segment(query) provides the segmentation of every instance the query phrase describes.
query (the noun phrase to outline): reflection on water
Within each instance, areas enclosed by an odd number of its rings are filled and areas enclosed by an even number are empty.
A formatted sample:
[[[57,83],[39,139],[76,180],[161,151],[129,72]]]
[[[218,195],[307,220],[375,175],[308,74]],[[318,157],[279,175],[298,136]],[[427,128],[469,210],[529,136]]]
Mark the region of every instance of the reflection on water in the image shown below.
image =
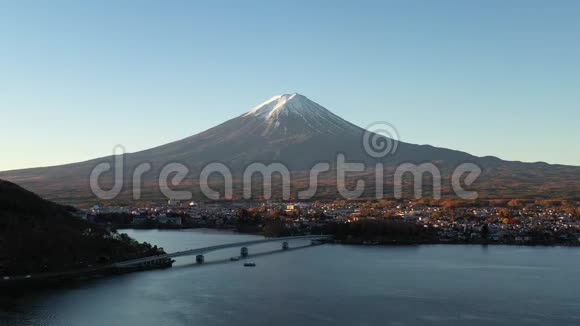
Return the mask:
[[[17,325],[260,325],[532,325],[577,325],[580,321],[580,298],[575,279],[580,267],[580,249],[554,247],[460,246],[368,247],[324,245],[281,253],[258,255],[251,258],[258,265],[254,268],[245,268],[242,261],[228,262],[229,257],[239,255],[239,249],[230,249],[208,254],[204,265],[193,265],[194,257],[180,257],[175,268],[122,275],[33,294],[22,294],[14,299],[0,294],[0,324]],[[166,231],[146,230],[127,230],[128,235],[164,247],[168,252],[260,238],[256,236],[209,230]],[[250,247],[250,254],[280,250],[279,242]]]

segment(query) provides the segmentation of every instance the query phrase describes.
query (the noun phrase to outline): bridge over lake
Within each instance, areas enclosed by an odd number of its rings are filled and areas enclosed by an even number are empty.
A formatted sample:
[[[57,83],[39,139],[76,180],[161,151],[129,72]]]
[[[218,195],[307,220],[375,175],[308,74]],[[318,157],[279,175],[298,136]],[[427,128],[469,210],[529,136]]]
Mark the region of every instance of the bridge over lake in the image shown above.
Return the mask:
[[[331,238],[331,236],[323,235],[309,235],[307,236],[299,236],[287,237],[269,238],[265,239],[240,242],[211,246],[181,251],[169,254],[137,259],[112,264],[112,267],[121,268],[133,266],[137,266],[149,263],[157,263],[166,260],[179,257],[196,255],[199,263],[203,263],[203,258],[199,257],[207,253],[224,249],[241,247],[240,256],[247,256],[248,252],[247,247],[254,245],[258,245],[273,242],[282,242],[282,248],[288,248],[288,241],[297,240],[311,240],[315,241],[320,240],[326,240]]]
[[[15,276],[4,276],[0,277],[0,285],[9,285],[9,283],[17,283],[38,281],[54,279],[65,279],[104,274],[112,272],[120,272],[143,269],[149,269],[157,267],[170,267],[174,258],[189,256],[196,256],[196,260],[199,264],[204,262],[204,255],[211,252],[231,248],[240,247],[240,256],[244,257],[249,255],[248,247],[273,242],[282,242],[282,249],[289,249],[289,241],[298,240],[311,240],[313,245],[319,241],[328,240],[332,236],[324,235],[310,235],[305,236],[281,237],[231,243],[224,244],[192,249],[161,255],[147,257],[114,263],[109,265],[87,268],[78,270]]]

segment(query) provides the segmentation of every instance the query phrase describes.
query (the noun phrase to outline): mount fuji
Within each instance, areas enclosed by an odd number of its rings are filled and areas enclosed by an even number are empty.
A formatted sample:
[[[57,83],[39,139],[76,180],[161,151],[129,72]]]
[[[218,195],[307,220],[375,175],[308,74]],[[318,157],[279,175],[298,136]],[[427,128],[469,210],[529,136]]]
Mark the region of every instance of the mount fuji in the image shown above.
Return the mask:
[[[179,162],[190,168],[190,177],[179,186],[189,188],[196,185],[199,172],[207,163],[220,162],[228,166],[238,178],[244,168],[254,162],[268,163],[279,162],[284,164],[301,183],[305,182],[304,177],[313,165],[320,162],[335,163],[337,154],[344,154],[347,161],[367,163],[369,170],[357,175],[373,184],[372,172],[376,163],[382,163],[387,176],[398,164],[406,162],[415,163],[433,162],[441,170],[444,181],[448,180],[450,172],[458,165],[465,162],[475,163],[483,169],[483,174],[474,186],[485,197],[552,197],[556,196],[575,197],[580,193],[580,167],[505,161],[495,157],[477,157],[464,152],[430,146],[396,142],[396,151],[379,159],[368,154],[363,145],[366,130],[346,121],[303,95],[295,93],[275,96],[235,118],[193,136],[144,151],[124,154],[125,179],[127,184],[134,168],[145,161],[152,164],[152,170],[142,176],[147,200],[160,199],[160,194],[156,191],[159,172],[169,162]],[[105,162],[113,163],[114,156],[109,156],[88,161],[58,166],[0,172],[0,178],[14,182],[51,200],[74,203],[95,200],[89,188],[89,174],[97,164]],[[331,184],[335,176],[329,172],[320,182],[324,184]],[[334,191],[324,191],[325,196],[333,197]],[[397,141],[371,133],[388,142]]]
[[[203,132],[179,141],[131,155],[140,161],[165,162],[169,159],[179,162],[189,162],[188,166],[195,167],[216,161],[224,163],[234,170],[244,167],[253,162],[282,162],[292,171],[307,170],[318,162],[335,162],[337,153],[342,153],[350,160],[374,163],[378,161],[365,153],[363,138],[366,130],[343,119],[302,95],[295,93],[275,96],[235,118]],[[393,163],[408,161],[440,161],[455,164],[474,157],[462,152],[397,142],[397,151],[381,160]],[[487,158],[488,164],[500,160]]]

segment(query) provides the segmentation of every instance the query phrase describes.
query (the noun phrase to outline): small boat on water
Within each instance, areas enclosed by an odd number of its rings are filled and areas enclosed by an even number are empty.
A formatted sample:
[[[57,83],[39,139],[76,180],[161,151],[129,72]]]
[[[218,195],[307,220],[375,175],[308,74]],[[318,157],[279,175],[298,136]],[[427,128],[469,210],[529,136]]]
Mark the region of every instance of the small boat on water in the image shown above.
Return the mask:
[[[231,256],[230,261],[238,261],[241,259],[238,257],[232,257]]]
[[[247,262],[243,264],[245,265],[243,266],[248,267],[254,267],[257,265],[253,262]]]

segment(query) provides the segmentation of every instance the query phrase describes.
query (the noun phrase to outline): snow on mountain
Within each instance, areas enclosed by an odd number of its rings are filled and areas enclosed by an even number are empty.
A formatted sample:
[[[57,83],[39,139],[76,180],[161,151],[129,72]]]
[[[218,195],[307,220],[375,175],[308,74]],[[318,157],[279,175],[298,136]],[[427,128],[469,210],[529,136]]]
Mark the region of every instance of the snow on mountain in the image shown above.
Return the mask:
[[[336,134],[346,132],[358,132],[360,129],[344,120],[323,107],[304,96],[297,93],[292,94],[284,94],[275,96],[253,108],[246,113],[242,115],[242,118],[255,118],[265,122],[266,126],[263,136],[267,136],[273,133],[281,133],[274,130],[277,129],[282,129],[284,134],[288,134],[289,128],[293,131],[299,130],[303,131],[307,130],[313,133],[323,133]]]
[[[326,110],[321,106],[302,95],[296,93],[288,94],[277,95],[262,103],[247,112],[244,116],[255,116],[266,120],[275,119],[281,114],[288,115],[290,112],[300,114],[300,115],[305,114],[318,115],[320,111]]]

